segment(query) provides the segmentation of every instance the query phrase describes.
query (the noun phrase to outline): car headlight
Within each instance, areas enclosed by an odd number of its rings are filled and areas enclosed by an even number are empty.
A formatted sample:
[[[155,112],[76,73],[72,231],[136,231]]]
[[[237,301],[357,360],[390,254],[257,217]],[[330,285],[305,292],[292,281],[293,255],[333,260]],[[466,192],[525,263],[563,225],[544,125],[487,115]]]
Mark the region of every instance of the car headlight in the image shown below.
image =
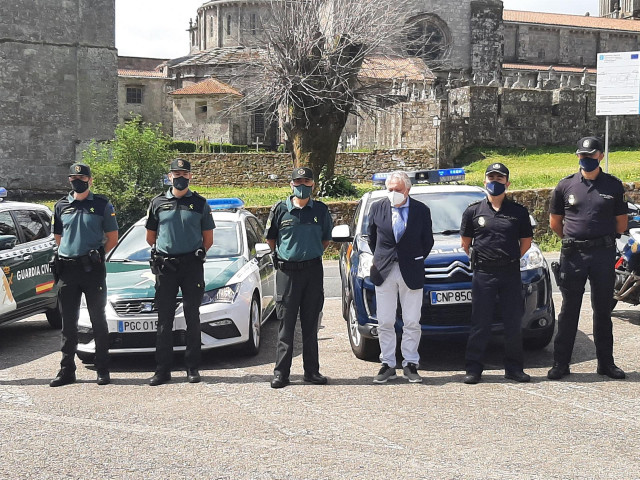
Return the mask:
[[[370,271],[373,261],[373,255],[365,252],[361,252],[359,256],[359,261],[357,269],[357,276],[360,278],[364,278],[370,275]]]
[[[208,305],[214,303],[233,303],[236,299],[240,283],[236,284],[230,285],[221,288],[208,291],[204,293],[203,298],[201,305]]]
[[[533,243],[531,247],[520,260],[520,270],[522,271],[535,269],[544,267],[546,263],[543,255],[540,249]]]

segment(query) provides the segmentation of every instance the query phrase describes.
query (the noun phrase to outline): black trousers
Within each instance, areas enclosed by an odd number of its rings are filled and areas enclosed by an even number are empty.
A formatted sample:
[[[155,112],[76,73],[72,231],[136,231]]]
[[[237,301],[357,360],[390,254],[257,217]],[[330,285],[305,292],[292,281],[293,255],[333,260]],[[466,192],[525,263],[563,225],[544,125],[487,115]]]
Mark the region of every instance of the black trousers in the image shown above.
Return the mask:
[[[321,262],[317,264],[298,271],[278,270],[276,279],[277,293],[276,313],[280,323],[274,373],[280,373],[285,377],[289,376],[292,361],[295,327],[299,311],[303,345],[303,365],[305,373],[311,375],[319,372],[318,336],[318,319],[324,303],[323,278],[323,267]]]
[[[611,305],[615,280],[615,247],[599,247],[583,250],[562,248],[560,262],[560,289],[563,299],[561,311],[558,318],[558,329],[554,344],[554,361],[559,364],[570,364],[579,321],[581,307],[587,279],[589,279],[591,288],[591,302],[593,313],[593,322],[594,340],[598,362],[604,365],[613,364],[613,339],[611,315]]]
[[[171,371],[173,360],[173,329],[178,291],[182,290],[182,305],[187,326],[186,341],[185,364],[188,369],[195,369],[199,368],[201,358],[200,307],[204,292],[204,275],[202,262],[194,256],[181,257],[174,273],[168,271],[156,276],[156,285],[155,302],[158,309],[158,319],[156,349],[157,373],[167,373]]]
[[[61,303],[63,320],[62,325],[62,352],[61,369],[70,373],[76,370],[75,357],[78,341],[78,321],[81,298],[84,293],[95,340],[95,356],[94,365],[100,370],[108,368],[108,356],[109,340],[105,309],[107,297],[106,282],[106,272],[104,264],[92,265],[91,272],[85,272],[81,263],[64,261],[59,281],[59,299]]]
[[[523,370],[522,324],[521,324],[524,311],[521,277],[518,264],[512,268],[498,272],[474,271],[472,283],[472,325],[466,349],[466,372],[482,373],[484,366],[482,361],[491,335],[491,327],[494,322],[496,306],[499,310],[504,326],[504,367],[507,372],[517,372]]]

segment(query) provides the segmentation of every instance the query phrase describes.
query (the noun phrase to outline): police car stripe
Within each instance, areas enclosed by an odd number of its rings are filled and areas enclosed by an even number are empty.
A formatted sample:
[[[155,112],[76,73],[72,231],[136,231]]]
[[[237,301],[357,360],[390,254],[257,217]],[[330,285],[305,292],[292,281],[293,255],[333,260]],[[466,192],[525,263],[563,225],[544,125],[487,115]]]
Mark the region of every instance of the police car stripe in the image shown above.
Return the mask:
[[[28,253],[32,253],[53,248],[55,245],[55,240],[51,240],[46,242],[35,245],[30,246],[21,248],[17,250],[0,254],[0,260],[5,260],[13,258],[20,257]]]
[[[242,282],[252,274],[258,271],[259,269],[257,262],[254,260],[248,262],[237,271],[233,276],[227,283],[229,285]]]

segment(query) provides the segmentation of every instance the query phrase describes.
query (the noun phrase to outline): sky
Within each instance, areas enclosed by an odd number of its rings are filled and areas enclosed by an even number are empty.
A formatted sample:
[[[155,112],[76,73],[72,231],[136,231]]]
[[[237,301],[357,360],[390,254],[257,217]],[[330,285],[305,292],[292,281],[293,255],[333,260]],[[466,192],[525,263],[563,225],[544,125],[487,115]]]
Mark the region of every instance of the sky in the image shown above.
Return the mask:
[[[190,18],[195,18],[198,7],[205,3],[205,0],[116,0],[116,45],[120,56],[132,56],[158,58],[175,58],[189,54],[189,38],[187,32]],[[598,0],[504,0],[505,9],[537,11],[583,15],[588,11],[594,16],[598,14]]]

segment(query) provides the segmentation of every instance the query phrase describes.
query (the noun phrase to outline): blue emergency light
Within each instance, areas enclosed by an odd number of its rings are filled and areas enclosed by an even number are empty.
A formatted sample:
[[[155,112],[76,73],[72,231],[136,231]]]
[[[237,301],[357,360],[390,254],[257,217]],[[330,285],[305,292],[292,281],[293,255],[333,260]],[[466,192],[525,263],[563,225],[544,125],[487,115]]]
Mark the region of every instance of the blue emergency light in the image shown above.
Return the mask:
[[[451,168],[449,169],[428,170],[414,171],[409,171],[405,172],[409,177],[412,184],[434,184],[452,182],[465,181],[465,170],[462,168]],[[375,173],[372,178],[373,184],[384,186],[386,179],[391,175],[391,171],[384,173]]]
[[[0,202],[4,200],[7,196],[7,189],[3,187],[0,187]]]
[[[216,210],[235,210],[240,209],[244,207],[244,203],[241,199],[237,198],[218,198],[216,199],[208,199],[207,202],[211,209]]]

